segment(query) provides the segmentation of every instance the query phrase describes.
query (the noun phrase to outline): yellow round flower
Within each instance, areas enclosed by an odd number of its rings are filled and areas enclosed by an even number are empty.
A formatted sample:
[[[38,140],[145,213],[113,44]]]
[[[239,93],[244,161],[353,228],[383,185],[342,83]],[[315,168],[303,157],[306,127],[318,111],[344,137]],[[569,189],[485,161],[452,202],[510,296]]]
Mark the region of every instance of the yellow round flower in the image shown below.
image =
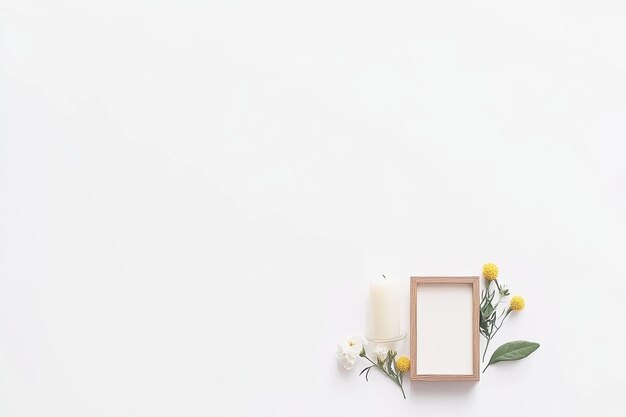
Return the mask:
[[[395,360],[397,370],[402,373],[407,372],[410,368],[410,359],[406,356],[400,356]]]
[[[525,306],[525,301],[523,297],[519,296],[515,296],[511,298],[510,303],[510,309],[516,311],[523,310]]]
[[[488,263],[484,265],[483,266],[483,275],[488,281],[492,281],[498,278],[498,266],[492,263]]]

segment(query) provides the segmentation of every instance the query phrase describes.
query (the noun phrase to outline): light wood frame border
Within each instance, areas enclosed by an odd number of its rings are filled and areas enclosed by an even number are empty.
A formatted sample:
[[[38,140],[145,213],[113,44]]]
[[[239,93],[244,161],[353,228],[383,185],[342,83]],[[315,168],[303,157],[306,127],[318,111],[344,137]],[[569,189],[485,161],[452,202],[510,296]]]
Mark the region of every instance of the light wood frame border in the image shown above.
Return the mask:
[[[479,362],[480,341],[479,336],[479,276],[443,277],[423,276],[419,277],[411,276],[410,291],[410,358],[412,365],[410,369],[410,376],[411,380],[422,381],[480,381]],[[473,374],[417,374],[417,321],[416,317],[417,309],[417,288],[420,283],[425,284],[465,284],[472,285],[472,295],[473,301],[472,318],[473,336],[472,334],[473,358]]]

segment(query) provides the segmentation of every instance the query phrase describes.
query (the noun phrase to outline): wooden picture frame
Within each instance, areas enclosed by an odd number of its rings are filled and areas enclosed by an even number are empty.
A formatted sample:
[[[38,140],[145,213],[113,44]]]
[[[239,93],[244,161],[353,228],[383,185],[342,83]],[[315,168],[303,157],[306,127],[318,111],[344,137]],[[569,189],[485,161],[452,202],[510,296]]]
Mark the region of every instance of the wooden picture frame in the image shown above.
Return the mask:
[[[422,381],[480,381],[479,360],[480,349],[479,328],[479,276],[465,276],[463,277],[411,277],[410,292],[410,355],[411,363],[410,374],[411,380]]]

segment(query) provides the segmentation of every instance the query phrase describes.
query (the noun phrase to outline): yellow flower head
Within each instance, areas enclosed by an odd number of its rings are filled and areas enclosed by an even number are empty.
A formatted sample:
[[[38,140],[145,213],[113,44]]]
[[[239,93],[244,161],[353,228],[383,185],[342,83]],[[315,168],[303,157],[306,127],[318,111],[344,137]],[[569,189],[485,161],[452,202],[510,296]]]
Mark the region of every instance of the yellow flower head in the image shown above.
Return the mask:
[[[519,311],[524,309],[525,305],[525,301],[523,297],[519,296],[515,296],[511,298],[510,303],[510,309],[515,311]]]
[[[402,373],[407,372],[410,368],[410,359],[406,356],[400,356],[395,360],[397,370]]]
[[[498,266],[492,263],[488,263],[483,265],[483,275],[488,281],[492,281],[498,278]]]

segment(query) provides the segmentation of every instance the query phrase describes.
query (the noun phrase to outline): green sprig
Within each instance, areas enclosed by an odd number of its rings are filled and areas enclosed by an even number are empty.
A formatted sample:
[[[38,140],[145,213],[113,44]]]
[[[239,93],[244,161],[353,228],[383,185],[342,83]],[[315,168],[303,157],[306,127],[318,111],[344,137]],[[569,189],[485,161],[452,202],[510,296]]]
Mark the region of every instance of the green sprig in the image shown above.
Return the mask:
[[[395,362],[395,357],[397,356],[397,352],[389,350],[384,362],[377,358],[377,362],[372,361],[366,354],[365,350],[363,347],[359,355],[369,361],[372,365],[369,366],[363,369],[359,375],[365,373],[366,382],[368,379],[368,375],[372,368],[377,368],[393,381],[394,383],[398,385],[402,392],[403,398],[407,399],[403,388],[402,373],[398,371]]]
[[[510,308],[506,308],[498,315],[497,307],[493,308],[493,301],[496,295],[496,291],[491,291],[487,288],[482,291],[480,307],[480,324],[479,326],[481,335],[486,338],[486,345],[482,357],[482,361],[484,362],[487,350],[491,341],[501,327],[504,321],[511,312]],[[497,293],[499,296],[496,306],[497,306],[502,298],[509,294],[509,290],[499,284],[497,280],[494,280],[498,289]],[[498,326],[497,321],[500,316],[500,323]]]
[[[483,363],[491,341],[502,327],[504,322],[512,311],[512,307],[506,307],[500,312],[496,309],[502,298],[509,295],[510,293],[507,287],[501,284],[495,279],[497,290],[492,291],[489,289],[491,281],[487,281],[487,286],[481,293],[479,329],[482,336],[486,339],[486,343],[482,358]],[[539,343],[523,341],[515,341],[504,344],[495,350],[483,373],[491,364],[503,361],[507,361],[523,359],[539,347]],[[499,296],[494,308],[494,301],[496,294]]]

